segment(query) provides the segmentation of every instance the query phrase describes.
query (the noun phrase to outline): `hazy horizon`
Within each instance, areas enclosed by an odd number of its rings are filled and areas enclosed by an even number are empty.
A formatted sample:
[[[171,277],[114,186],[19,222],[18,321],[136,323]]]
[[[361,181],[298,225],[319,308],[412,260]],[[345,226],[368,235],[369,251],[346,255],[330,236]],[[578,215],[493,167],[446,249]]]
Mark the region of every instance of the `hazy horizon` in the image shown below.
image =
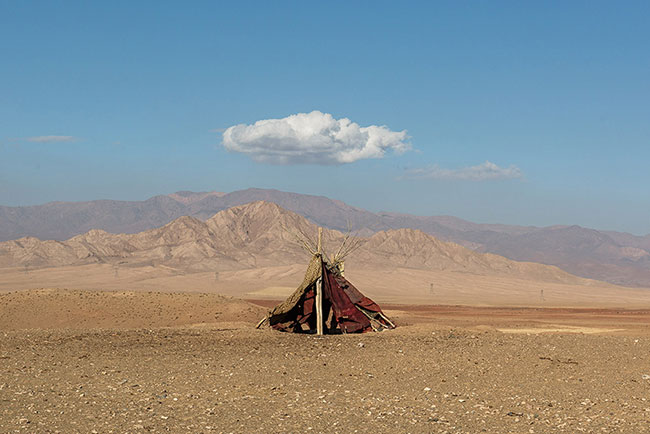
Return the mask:
[[[649,236],[650,233],[637,233],[626,231],[622,231],[614,229],[582,226],[576,223],[560,223],[545,225],[538,225],[522,223],[506,223],[498,221],[479,221],[457,215],[445,214],[423,214],[409,213],[401,210],[383,209],[375,209],[365,208],[353,203],[348,202],[338,198],[319,194],[302,193],[295,191],[288,191],[276,189],[267,189],[260,187],[248,187],[240,190],[227,191],[219,190],[215,190],[193,191],[185,189],[177,190],[173,192],[164,192],[145,197],[141,199],[126,199],[109,197],[74,201],[56,200],[28,205],[20,205],[16,206],[0,204],[0,206],[8,206],[13,207],[45,205],[49,203],[62,203],[89,202],[102,200],[134,202],[141,202],[159,196],[169,196],[177,193],[181,193],[185,192],[190,193],[222,193],[227,194],[248,189],[275,190],[287,193],[292,193],[325,197],[329,199],[342,201],[350,206],[363,209],[377,214],[385,212],[388,213],[402,214],[426,217],[453,217],[474,223],[481,224],[500,224],[516,226],[539,227],[538,228],[560,226],[579,226],[604,232],[610,231],[628,233],[637,236]]]

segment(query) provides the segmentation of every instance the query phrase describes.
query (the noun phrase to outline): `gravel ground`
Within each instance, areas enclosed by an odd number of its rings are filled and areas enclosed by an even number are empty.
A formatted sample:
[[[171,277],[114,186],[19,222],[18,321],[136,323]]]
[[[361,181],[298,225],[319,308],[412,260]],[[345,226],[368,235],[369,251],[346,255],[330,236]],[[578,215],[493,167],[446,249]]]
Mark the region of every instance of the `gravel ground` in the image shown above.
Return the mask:
[[[267,330],[256,330],[240,323],[197,328],[161,328],[150,330],[53,330],[0,332],[0,432],[122,433],[127,432],[342,432],[457,432],[470,433],[615,432],[638,433],[650,431],[650,337],[644,335],[508,334],[429,324],[416,324],[377,334],[334,336],[291,335]]]

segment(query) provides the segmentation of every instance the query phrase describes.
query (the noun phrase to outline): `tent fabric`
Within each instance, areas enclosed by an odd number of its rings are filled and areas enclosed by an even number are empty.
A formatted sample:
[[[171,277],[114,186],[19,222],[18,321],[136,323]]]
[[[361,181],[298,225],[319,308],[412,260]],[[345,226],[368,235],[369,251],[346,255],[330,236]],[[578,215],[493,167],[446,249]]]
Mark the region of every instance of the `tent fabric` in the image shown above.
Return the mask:
[[[344,285],[342,276],[338,281],[323,263],[324,286],[323,284],[324,305],[326,300],[331,303],[334,316],[342,332],[351,333],[362,331],[371,328],[370,322],[366,316],[357,308],[343,288],[339,281]]]
[[[329,333],[349,333],[364,332],[395,327],[386,318],[378,305],[364,295],[342,276],[336,267],[332,267],[319,256],[315,255],[309,263],[303,282],[289,298],[270,311],[267,318],[271,327],[277,330],[289,332],[306,332],[315,330],[316,326],[315,293],[317,281],[322,275],[323,279],[322,289],[323,293],[323,317],[325,324],[325,331]]]

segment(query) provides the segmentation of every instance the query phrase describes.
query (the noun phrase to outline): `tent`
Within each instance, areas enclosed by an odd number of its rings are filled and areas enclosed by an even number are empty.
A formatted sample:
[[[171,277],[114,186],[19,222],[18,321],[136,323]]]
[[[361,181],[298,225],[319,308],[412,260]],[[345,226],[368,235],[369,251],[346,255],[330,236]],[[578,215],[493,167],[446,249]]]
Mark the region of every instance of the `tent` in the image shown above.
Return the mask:
[[[303,282],[288,299],[274,308],[258,324],[258,328],[267,322],[273,328],[280,331],[302,333],[360,333],[395,328],[394,324],[385,316],[377,304],[365,296],[343,277],[341,262],[328,263],[320,253],[315,253],[308,266]]]

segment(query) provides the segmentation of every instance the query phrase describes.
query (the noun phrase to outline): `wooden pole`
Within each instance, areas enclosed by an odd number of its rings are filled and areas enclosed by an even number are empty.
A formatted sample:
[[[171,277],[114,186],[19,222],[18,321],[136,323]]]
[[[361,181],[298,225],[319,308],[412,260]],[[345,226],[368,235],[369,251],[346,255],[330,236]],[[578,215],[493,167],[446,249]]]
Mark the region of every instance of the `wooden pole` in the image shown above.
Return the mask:
[[[265,317],[261,319],[256,326],[256,329],[260,328],[263,324],[267,321],[268,317]]]
[[[322,227],[319,227],[318,230],[318,245],[317,243],[318,254],[321,255],[322,253]]]
[[[323,318],[322,289],[323,281],[322,270],[322,229],[320,226],[318,229],[318,252],[319,258],[321,262],[321,275],[316,283],[316,304],[317,326],[317,335],[323,335]]]

